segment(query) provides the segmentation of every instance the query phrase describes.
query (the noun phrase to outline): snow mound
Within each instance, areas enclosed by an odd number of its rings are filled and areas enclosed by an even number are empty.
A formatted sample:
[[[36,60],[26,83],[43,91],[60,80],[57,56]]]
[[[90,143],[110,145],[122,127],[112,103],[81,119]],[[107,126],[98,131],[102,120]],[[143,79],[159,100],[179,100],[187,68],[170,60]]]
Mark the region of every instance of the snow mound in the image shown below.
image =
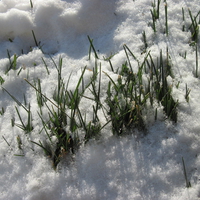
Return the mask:
[[[3,11],[0,15],[0,27],[1,25],[0,41],[5,41],[12,40],[16,45],[14,46],[26,47],[26,52],[32,46],[36,46],[34,39],[32,29],[37,41],[43,48],[46,53],[54,53],[62,47],[67,48],[67,44],[71,43],[71,39],[74,43],[83,35],[105,35],[106,32],[116,26],[117,22],[115,13],[116,7],[116,0],[112,0],[108,1],[104,0],[99,0],[65,1],[55,0],[33,1],[33,7],[32,9],[29,1],[23,1],[19,3],[16,1],[5,1],[0,2],[0,9]]]

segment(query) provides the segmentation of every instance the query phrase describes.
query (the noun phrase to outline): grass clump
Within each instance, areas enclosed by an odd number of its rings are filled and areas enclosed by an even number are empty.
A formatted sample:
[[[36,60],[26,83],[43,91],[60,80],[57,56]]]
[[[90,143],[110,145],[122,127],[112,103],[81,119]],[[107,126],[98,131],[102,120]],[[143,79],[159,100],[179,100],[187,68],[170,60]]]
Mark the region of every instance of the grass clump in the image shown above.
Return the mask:
[[[102,104],[100,99],[101,85],[101,64],[99,67],[99,71],[98,68],[97,63],[96,61],[92,74],[93,73],[92,78],[91,76],[90,88],[88,88],[91,93],[93,96],[92,100],[91,98],[89,99],[93,101],[93,103],[94,103],[92,107],[92,120],[88,122],[86,122],[86,119],[84,120],[81,114],[81,112],[77,112],[80,114],[78,114],[79,120],[83,127],[85,132],[85,134],[84,139],[86,144],[90,139],[98,137],[102,128],[100,122],[98,115],[99,110],[102,109]],[[83,97],[87,98],[86,96]],[[98,79],[99,77],[99,81]]]
[[[40,108],[44,106],[47,108],[48,112],[49,119],[46,121],[43,120],[42,112],[38,113],[38,114],[42,121],[43,127],[40,133],[44,132],[49,140],[47,141],[38,141],[40,142],[31,141],[36,144],[42,148],[47,156],[52,160],[53,167],[56,168],[63,154],[68,153],[74,153],[74,148],[76,137],[72,138],[72,134],[71,133],[75,132],[76,128],[77,128],[77,124],[75,120],[75,115],[80,99],[78,89],[81,81],[81,77],[78,83],[76,90],[72,92],[67,91],[67,87],[64,83],[62,76],[62,59],[60,57],[58,66],[52,58],[52,60],[57,70],[58,75],[57,80],[57,86],[52,97],[55,103],[44,95],[41,90],[41,84],[38,79],[38,87],[33,86],[36,91],[38,105]],[[66,132],[66,127],[68,124],[69,119],[73,119],[69,123],[70,128],[71,132]],[[70,117],[65,113],[67,108],[72,110]],[[52,138],[57,138],[54,142]]]
[[[26,102],[25,97],[24,95],[25,105],[24,105],[18,100],[10,93],[6,89],[2,87],[3,90],[18,104],[18,106],[22,107],[26,112],[27,114],[27,118],[26,123],[24,122],[20,113],[18,107],[15,106],[15,109],[17,113],[18,117],[20,121],[20,124],[16,124],[13,119],[13,125],[15,125],[19,128],[23,130],[25,133],[29,133],[33,130],[32,121],[31,107],[29,103],[28,108],[26,106]]]
[[[199,65],[198,60],[199,45],[198,44],[199,32],[200,16],[200,11],[194,16],[193,16],[191,11],[189,8],[188,11],[191,22],[190,26],[188,26],[188,30],[191,32],[191,36],[190,47],[191,45],[194,49],[195,53],[196,64],[194,72],[194,76],[197,78],[199,77],[198,72]],[[183,21],[185,20],[184,11],[182,8],[183,17]],[[183,31],[185,30],[185,26],[184,24]],[[186,59],[186,54],[185,57]]]
[[[153,85],[153,91],[151,95],[152,96],[156,95],[155,96],[158,101],[162,104],[163,108],[164,111],[167,117],[169,117],[172,121],[177,122],[177,111],[178,101],[175,101],[172,96],[172,87],[168,84],[167,77],[169,76],[173,77],[172,70],[171,71],[170,57],[168,53],[168,48],[166,52],[167,52],[166,59],[163,59],[163,55],[161,50],[159,60],[157,57],[157,62],[153,61],[151,55],[149,56],[150,60],[147,60],[147,64],[149,67],[151,75],[150,76],[150,81]]]
[[[191,32],[191,37],[192,41],[196,42],[197,43],[199,31],[199,29],[200,19],[198,22],[198,16],[200,16],[200,11],[198,12],[196,16],[192,16],[191,10],[189,8],[188,10],[191,21],[191,26],[190,24],[189,29]]]
[[[110,80],[108,86],[106,102],[109,108],[108,114],[110,115],[111,119],[113,134],[120,135],[126,130],[124,129],[137,128],[142,130],[146,129],[144,123],[142,116],[142,110],[145,105],[148,94],[144,94],[143,87],[138,83],[140,82],[138,74],[134,74],[132,70],[128,66],[126,61],[123,65],[117,80],[116,84],[111,77],[107,74]]]
[[[88,84],[84,85],[84,75],[87,68],[85,66],[82,72],[74,90],[73,91],[68,89],[68,85],[70,81],[71,73],[69,77],[67,83],[65,83],[62,77],[62,71],[63,61],[61,57],[57,65],[52,58],[52,61],[57,70],[57,83],[52,97],[54,102],[47,97],[42,93],[40,79],[34,84],[36,85],[31,84],[28,80],[26,80],[36,91],[37,100],[40,111],[38,114],[42,122],[43,126],[39,134],[44,133],[46,136],[47,140],[38,142],[32,141],[35,144],[42,148],[47,156],[52,160],[53,167],[56,168],[61,159],[63,155],[70,154],[74,154],[80,143],[87,143],[91,138],[96,137],[100,131],[101,127],[97,113],[101,106],[100,99],[100,92],[101,72],[98,79],[99,83],[97,88],[96,86],[96,82],[98,75],[97,65],[94,69],[92,77]],[[87,123],[86,116],[82,112],[79,107],[80,102],[83,97],[88,98],[83,95],[85,91],[90,86],[92,86],[90,90],[94,97],[92,100],[96,103],[93,107],[93,120]],[[48,121],[43,120],[42,107],[46,107],[48,111]],[[83,132],[84,136],[80,138],[77,132]],[[54,140],[51,138],[56,138]]]
[[[102,90],[101,86],[102,80],[102,71],[101,64],[98,63],[99,58],[93,44],[93,40],[88,37],[90,43],[89,52],[89,59],[91,59],[91,53],[93,50],[95,62],[93,69],[89,69],[85,66],[82,70],[78,80],[73,90],[69,89],[72,73],[69,76],[67,81],[64,80],[62,75],[63,65],[63,59],[60,57],[57,64],[51,56],[50,58],[57,72],[57,78],[55,87],[51,96],[47,97],[42,90],[42,83],[40,79],[34,80],[33,84],[25,78],[25,80],[35,91],[36,97],[36,101],[38,105],[37,117],[39,117],[41,125],[39,132],[39,139],[31,142],[44,150],[45,155],[49,157],[55,170],[64,156],[73,156],[76,152],[81,144],[86,144],[93,138],[99,138],[101,131],[106,125],[110,125],[113,135],[119,136],[129,133],[131,129],[138,129],[142,134],[147,134],[147,127],[145,123],[145,109],[154,105],[154,100],[161,104],[167,117],[177,123],[177,108],[178,102],[173,99],[172,94],[172,88],[168,82],[168,76],[173,77],[172,68],[167,48],[166,55],[165,59],[161,50],[158,59],[154,60],[149,52],[146,53],[142,62],[139,61],[127,45],[123,45],[126,59],[120,68],[115,72],[111,62],[113,55],[103,61],[110,63],[111,71],[119,77],[115,80],[112,76],[105,72],[108,82],[108,86],[106,90],[106,97],[103,101],[101,97]],[[34,129],[32,122],[35,116],[32,116],[30,103],[26,102],[26,98],[24,96],[24,105],[20,102],[5,89],[3,88],[14,100],[19,105],[15,107],[17,115],[19,119],[19,123],[15,123],[14,118],[11,125],[15,125],[27,134],[31,134]],[[82,104],[86,98],[91,102],[91,110],[90,117],[82,108]],[[22,107],[28,115],[25,122],[18,107]],[[85,81],[85,73],[88,69],[91,72],[89,81]],[[103,124],[99,116],[100,111],[108,121]],[[148,46],[147,44],[145,32],[143,32],[143,37],[146,51]],[[42,60],[46,68],[47,74],[51,74],[44,59]],[[18,138],[18,148],[22,149],[22,144]],[[185,96],[189,99],[189,89]],[[132,63],[132,59],[137,62]]]
[[[156,63],[153,59],[149,51],[144,58],[144,62],[140,63],[135,56],[128,47],[124,44],[125,55],[126,53],[127,60],[122,66],[120,70],[118,70],[119,74],[116,82],[107,74],[109,79],[106,102],[108,106],[108,114],[111,119],[113,134],[117,135],[121,135],[130,129],[136,128],[143,131],[145,133],[146,128],[144,120],[143,112],[147,106],[150,101],[152,107],[155,100],[162,105],[165,113],[168,118],[177,123],[177,111],[178,101],[175,101],[172,95],[172,88],[169,84],[167,80],[168,76],[174,77],[173,76],[171,68],[170,57],[167,49],[166,53],[167,55],[165,59],[163,59],[162,51],[160,51],[160,55]],[[130,55],[137,61],[138,65],[138,70],[134,74],[132,65],[130,61]],[[144,77],[148,79],[148,83],[143,81]]]
[[[26,134],[31,132],[33,130],[32,121],[32,116],[30,108],[30,104],[29,103],[28,109],[25,109],[27,113],[27,122],[25,123],[22,119],[21,115],[17,107],[15,107],[16,111],[20,121],[20,124],[15,123],[16,126],[24,131]]]
[[[153,19],[152,27],[154,31],[155,33],[156,31],[156,22],[159,18],[160,14],[160,4],[161,0],[157,0],[157,5],[155,0],[154,1],[152,4],[152,9],[149,11],[151,11],[152,21]]]

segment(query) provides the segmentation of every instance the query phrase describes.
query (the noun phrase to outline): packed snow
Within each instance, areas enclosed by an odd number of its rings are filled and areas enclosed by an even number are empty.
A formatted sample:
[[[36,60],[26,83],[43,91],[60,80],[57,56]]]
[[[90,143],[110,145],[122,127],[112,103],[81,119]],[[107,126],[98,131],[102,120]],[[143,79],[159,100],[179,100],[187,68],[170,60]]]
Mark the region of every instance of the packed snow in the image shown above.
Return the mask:
[[[124,199],[133,200],[150,199],[169,200],[194,200],[200,198],[200,109],[198,100],[200,99],[200,81],[195,76],[195,67],[200,61],[200,40],[199,35],[197,55],[191,40],[191,34],[189,30],[182,31],[183,24],[188,28],[191,23],[188,8],[195,17],[200,10],[200,0],[186,0],[182,1],[174,0],[169,1],[160,0],[160,19],[156,22],[157,30],[155,34],[151,26],[152,20],[151,12],[153,0],[19,0],[0,0],[0,75],[3,80],[0,90],[0,111],[5,110],[0,116],[0,199],[5,200],[67,200],[91,200],[110,199],[120,200]],[[50,161],[41,148],[29,141],[37,141],[43,137],[40,132],[42,124],[38,114],[38,108],[35,90],[24,79],[29,80],[32,84],[37,78],[41,80],[42,91],[48,98],[52,98],[57,82],[57,71],[52,59],[57,63],[63,58],[62,76],[66,82],[71,73],[69,89],[74,89],[85,65],[87,69],[84,78],[85,83],[90,80],[91,71],[96,63],[92,52],[90,61],[88,54],[90,46],[88,36],[91,38],[99,56],[98,63],[101,67],[102,72],[108,73],[114,80],[118,77],[117,73],[112,72],[109,63],[103,59],[113,55],[111,60],[115,72],[127,59],[122,45],[126,44],[141,62],[144,58],[144,44],[142,35],[145,30],[148,46],[147,50],[155,60],[160,54],[161,49],[165,55],[167,47],[171,58],[174,77],[171,81],[173,97],[179,102],[178,109],[178,122],[174,123],[167,119],[162,110],[162,106],[158,107],[158,118],[155,122],[152,112],[147,110],[145,121],[149,132],[143,138],[137,130],[132,130],[130,134],[119,137],[113,136],[109,125],[102,130],[102,136],[97,140],[91,140],[86,145],[82,144],[75,155],[64,157],[55,171],[52,166]],[[15,119],[15,123],[20,123],[15,107],[17,107],[24,121],[27,121],[27,113],[4,89],[24,105],[24,99],[30,104],[33,117],[32,123],[34,128],[30,134],[26,134],[16,126],[12,126],[11,120]],[[104,73],[102,73],[101,88],[101,98],[105,97],[109,79]],[[92,106],[87,98],[81,105],[81,110],[86,112],[90,118]],[[10,62],[9,55],[12,59],[17,55],[17,69],[6,72]],[[165,28],[165,6],[167,2],[169,35],[164,34]],[[184,160],[187,178],[192,187],[186,187],[182,157]],[[188,103],[185,98],[186,88],[186,84],[190,90]],[[22,147],[18,149],[17,136],[22,139]],[[48,117],[47,110],[43,109],[43,115],[44,119]],[[106,121],[102,113],[101,120],[105,125]],[[49,75],[43,61],[48,65]],[[185,20],[183,21],[183,8],[185,12]],[[183,57],[187,51],[186,58]],[[197,75],[200,76],[200,70]]]

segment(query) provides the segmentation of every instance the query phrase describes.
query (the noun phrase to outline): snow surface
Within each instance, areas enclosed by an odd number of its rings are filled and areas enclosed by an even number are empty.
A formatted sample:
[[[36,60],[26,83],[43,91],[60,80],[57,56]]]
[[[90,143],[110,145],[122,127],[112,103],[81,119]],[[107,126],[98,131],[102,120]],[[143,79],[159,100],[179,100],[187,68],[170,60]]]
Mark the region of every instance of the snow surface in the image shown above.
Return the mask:
[[[41,129],[41,121],[36,113],[38,109],[34,89],[23,80],[27,78],[31,83],[37,78],[41,79],[42,90],[47,97],[52,97],[56,84],[57,72],[49,56],[50,54],[57,64],[61,56],[63,60],[63,76],[66,81],[72,71],[72,80],[69,85],[70,90],[74,88],[84,66],[91,70],[94,66],[94,61],[88,60],[89,43],[87,35],[91,37],[100,58],[102,69],[114,78],[118,76],[111,71],[108,63],[102,59],[116,53],[111,62],[116,70],[126,59],[123,47],[126,43],[139,60],[143,60],[144,44],[142,40],[142,32],[145,31],[148,44],[148,50],[155,59],[159,56],[161,48],[165,53],[167,45],[172,60],[174,77],[172,81],[173,87],[173,97],[179,100],[177,125],[165,119],[160,107],[159,118],[156,122],[151,115],[147,115],[146,121],[148,128],[148,135],[142,138],[137,137],[137,132],[133,129],[133,134],[122,137],[112,136],[109,126],[102,131],[102,138],[98,141],[91,141],[86,145],[81,146],[74,158],[67,158],[61,162],[56,173],[53,169],[48,158],[44,156],[42,149],[29,142],[26,135],[16,126],[11,127],[11,121],[13,117],[19,122],[15,107],[17,103],[0,88],[0,108],[4,108],[5,112],[0,118],[0,200],[41,200],[45,199],[52,200],[70,200],[131,199],[135,200],[146,199],[173,200],[200,199],[200,160],[199,156],[200,150],[200,109],[198,100],[200,99],[200,79],[194,77],[196,62],[194,49],[189,45],[191,36],[190,31],[182,32],[182,7],[185,11],[185,24],[190,26],[191,22],[188,12],[188,7],[194,16],[199,12],[200,4],[199,0],[174,0],[168,1],[168,14],[169,36],[163,34],[165,27],[164,1],[161,1],[160,10],[160,18],[157,24],[157,30],[155,34],[149,25],[152,21],[150,10],[153,0],[67,0],[32,0],[33,8],[31,8],[29,0],[0,0],[0,75],[5,81],[2,86],[20,101],[24,103],[24,93],[31,106],[34,129],[31,134],[31,140],[38,141],[42,136],[38,134]],[[23,68],[19,76],[17,74],[18,70],[11,70],[6,76],[5,72],[9,63],[7,49],[11,56],[18,55],[17,64],[18,69]],[[193,187],[187,189],[183,172],[182,157],[184,158],[188,179]],[[93,107],[88,100],[82,103],[81,109],[89,114]],[[104,96],[109,78],[102,73],[102,94]],[[23,152],[17,148],[17,135],[21,136],[23,147]],[[191,91],[189,97],[189,103],[185,101],[186,84]],[[43,50],[36,47],[33,37],[32,29]],[[23,119],[26,120],[27,114],[22,107],[18,107]],[[46,61],[51,75],[48,75],[41,58]],[[87,70],[85,77],[85,81],[89,80],[91,73]],[[183,59],[184,52],[187,51],[187,58]],[[24,152],[24,156],[14,156]],[[174,86],[179,83],[179,88]]]

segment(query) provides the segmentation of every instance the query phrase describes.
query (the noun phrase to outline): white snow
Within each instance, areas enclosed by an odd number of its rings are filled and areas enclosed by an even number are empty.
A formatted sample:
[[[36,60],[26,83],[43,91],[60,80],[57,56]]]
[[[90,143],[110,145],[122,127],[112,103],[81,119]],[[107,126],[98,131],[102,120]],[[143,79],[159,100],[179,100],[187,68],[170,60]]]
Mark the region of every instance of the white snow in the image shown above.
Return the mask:
[[[199,0],[187,0],[181,1],[175,0],[167,1],[168,9],[168,17],[169,35],[163,34],[165,27],[165,2],[161,0],[160,7],[160,18],[157,23],[157,30],[155,34],[149,24],[152,23],[151,11],[153,0],[32,0],[33,9],[29,0],[0,0],[0,76],[6,81],[1,85],[20,102],[24,104],[24,95],[28,103],[30,102],[33,119],[33,131],[28,135],[16,126],[11,127],[11,119],[15,118],[15,123],[20,123],[15,107],[19,109],[23,120],[27,121],[27,112],[12,99],[4,90],[0,87],[0,112],[3,107],[5,112],[0,118],[0,199],[5,200],[67,200],[113,199],[120,200],[124,199],[137,200],[143,199],[154,200],[194,200],[200,198],[200,109],[198,100],[200,99],[200,80],[194,76],[196,63],[195,49],[189,45],[191,41],[191,34],[189,30],[182,31],[183,23],[188,26],[192,23],[188,12],[189,8],[195,17],[199,11],[200,5]],[[154,122],[154,115],[151,110],[147,110],[146,121],[149,133],[144,137],[139,137],[136,130],[132,130],[132,134],[119,137],[113,136],[108,125],[102,132],[102,137],[97,141],[91,140],[86,145],[82,145],[74,157],[65,157],[59,165],[57,171],[53,169],[50,161],[44,154],[42,149],[29,141],[37,141],[44,138],[40,132],[42,124],[37,113],[38,109],[35,90],[23,79],[26,78],[32,83],[39,78],[41,82],[42,92],[51,99],[57,82],[57,71],[50,57],[50,55],[57,64],[62,56],[63,60],[62,74],[66,83],[70,74],[72,73],[69,89],[74,89],[84,67],[88,66],[84,78],[85,83],[89,82],[95,62],[92,55],[92,59],[88,61],[88,53],[90,45],[87,35],[91,38],[99,56],[98,66],[101,62],[102,70],[110,75],[113,79],[117,79],[118,75],[113,73],[108,62],[103,59],[115,54],[111,61],[115,71],[127,59],[122,45],[126,44],[141,62],[144,58],[144,44],[142,38],[142,31],[145,31],[148,45],[147,51],[151,51],[152,58],[156,60],[162,50],[165,56],[167,46],[172,61],[174,78],[170,81],[173,86],[173,97],[179,101],[178,112],[178,122],[174,124],[165,118],[162,112],[162,108],[158,107],[158,120]],[[91,117],[92,106],[90,100],[86,100],[81,103],[81,110],[87,113],[87,118]],[[101,97],[105,98],[109,78],[102,72],[101,89]],[[9,66],[8,51],[12,60],[17,54],[17,70],[10,70],[7,75],[5,72]],[[184,158],[187,175],[192,187],[186,188],[182,159]],[[191,91],[189,95],[189,103],[185,100],[186,84]],[[22,150],[18,149],[17,136],[22,140]],[[42,57],[48,66],[50,74],[48,74],[43,62]],[[48,118],[47,110],[43,109],[43,118]],[[137,63],[133,60],[133,71],[137,70]],[[41,49],[37,47],[34,40],[33,33],[37,39],[38,44]],[[185,23],[182,18],[182,7],[185,12]],[[101,120],[105,123],[104,115],[102,113]],[[200,55],[198,50],[198,63],[200,63]],[[187,52],[186,59],[182,56]],[[200,38],[199,36],[198,44],[200,48]],[[21,67],[21,73],[17,75]],[[21,154],[25,156],[15,156]]]

